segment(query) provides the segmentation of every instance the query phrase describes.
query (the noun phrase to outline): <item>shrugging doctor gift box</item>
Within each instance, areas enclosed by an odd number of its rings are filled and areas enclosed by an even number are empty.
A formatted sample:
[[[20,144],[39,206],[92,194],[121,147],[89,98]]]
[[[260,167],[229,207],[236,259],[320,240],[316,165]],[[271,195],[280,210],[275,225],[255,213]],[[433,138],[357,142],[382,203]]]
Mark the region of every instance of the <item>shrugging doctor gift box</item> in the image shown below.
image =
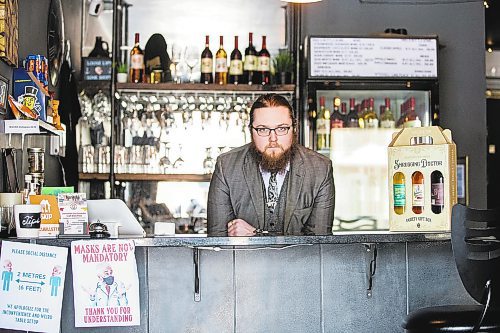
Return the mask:
[[[457,203],[456,172],[456,145],[453,143],[450,130],[441,128],[437,126],[425,127],[405,128],[394,134],[388,148],[389,210],[389,231],[421,232],[436,231],[451,231],[451,212],[453,205]]]

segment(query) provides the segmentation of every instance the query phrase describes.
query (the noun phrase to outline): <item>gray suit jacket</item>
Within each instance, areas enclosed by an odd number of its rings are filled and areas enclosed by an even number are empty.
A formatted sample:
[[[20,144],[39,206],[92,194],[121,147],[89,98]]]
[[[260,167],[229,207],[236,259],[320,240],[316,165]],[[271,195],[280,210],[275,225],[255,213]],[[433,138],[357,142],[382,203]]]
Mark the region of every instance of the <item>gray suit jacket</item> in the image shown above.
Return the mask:
[[[261,173],[254,155],[247,144],[219,156],[216,165],[210,185],[208,200],[208,234],[212,236],[227,236],[227,223],[236,218],[242,219],[257,228],[262,228],[264,224],[264,211],[265,207]],[[332,165],[330,160],[320,154],[299,145],[290,164],[284,225],[284,235],[320,235],[331,234],[334,214],[335,194]]]

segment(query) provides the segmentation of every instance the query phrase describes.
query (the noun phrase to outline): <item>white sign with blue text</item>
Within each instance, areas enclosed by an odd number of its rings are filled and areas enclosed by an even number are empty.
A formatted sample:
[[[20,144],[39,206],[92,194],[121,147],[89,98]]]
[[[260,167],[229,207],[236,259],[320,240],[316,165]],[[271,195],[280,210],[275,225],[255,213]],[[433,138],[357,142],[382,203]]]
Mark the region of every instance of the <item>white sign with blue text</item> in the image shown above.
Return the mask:
[[[0,260],[1,277],[0,302],[0,328],[12,329],[26,331],[32,331],[53,333],[59,333],[64,284],[66,269],[68,249],[63,247],[58,247],[17,242],[2,241]]]

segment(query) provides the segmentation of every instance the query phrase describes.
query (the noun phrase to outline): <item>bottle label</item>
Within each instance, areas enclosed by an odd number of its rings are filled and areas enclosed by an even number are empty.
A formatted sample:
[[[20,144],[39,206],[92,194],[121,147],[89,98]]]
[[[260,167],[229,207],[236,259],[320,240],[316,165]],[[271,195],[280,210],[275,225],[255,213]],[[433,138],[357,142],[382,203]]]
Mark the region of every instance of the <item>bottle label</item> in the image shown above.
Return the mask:
[[[394,200],[394,207],[404,207],[406,204],[406,200],[405,185],[403,184],[393,184]]]
[[[225,73],[228,71],[227,64],[227,59],[225,58],[216,58],[215,65],[215,72],[220,73]]]
[[[213,59],[211,58],[202,58],[201,61],[201,73],[212,73],[213,67]]]
[[[364,127],[367,128],[378,128],[379,126],[378,127],[379,122],[378,119],[374,118],[370,119],[365,119],[364,122]]]
[[[435,183],[431,184],[431,205],[436,206],[443,206],[444,204],[444,184],[442,183]]]
[[[257,68],[257,57],[254,55],[246,55],[245,57],[244,66],[244,70],[247,71],[255,71]]]
[[[418,206],[416,207],[424,206],[424,184],[413,184],[413,198],[412,202],[413,206]]]
[[[420,119],[414,119],[416,120],[411,120],[404,122],[404,126],[402,126],[406,128],[411,127],[422,127],[422,125]]]
[[[133,54],[135,55],[131,55],[131,69],[143,69],[144,65],[144,55],[140,54]]]
[[[270,71],[270,58],[266,56],[262,56],[258,57],[258,71]]]
[[[343,128],[344,126],[344,122],[340,119],[335,119],[331,121],[331,127],[334,128]]]
[[[325,119],[317,119],[316,122],[317,135],[324,134],[330,134],[330,127],[329,120]]]
[[[395,128],[395,121],[393,120],[382,120],[381,123],[381,128]]]
[[[238,59],[234,59],[230,61],[229,75],[242,75],[243,73],[243,64],[242,60]]]

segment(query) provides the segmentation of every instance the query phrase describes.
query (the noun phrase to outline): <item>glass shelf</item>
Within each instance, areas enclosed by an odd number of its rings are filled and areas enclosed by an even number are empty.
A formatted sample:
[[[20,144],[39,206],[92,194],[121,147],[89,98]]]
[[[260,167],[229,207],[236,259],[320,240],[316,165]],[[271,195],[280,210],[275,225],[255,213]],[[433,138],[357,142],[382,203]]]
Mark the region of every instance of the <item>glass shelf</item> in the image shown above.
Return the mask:
[[[284,92],[293,92],[295,89],[295,85],[246,85],[248,84],[234,85],[229,84],[227,85],[210,84],[190,83],[183,84],[167,83],[160,83],[156,84],[144,83],[117,83],[115,88],[119,91],[180,91],[205,92],[209,91],[232,92],[244,93],[245,92],[279,91]]]

